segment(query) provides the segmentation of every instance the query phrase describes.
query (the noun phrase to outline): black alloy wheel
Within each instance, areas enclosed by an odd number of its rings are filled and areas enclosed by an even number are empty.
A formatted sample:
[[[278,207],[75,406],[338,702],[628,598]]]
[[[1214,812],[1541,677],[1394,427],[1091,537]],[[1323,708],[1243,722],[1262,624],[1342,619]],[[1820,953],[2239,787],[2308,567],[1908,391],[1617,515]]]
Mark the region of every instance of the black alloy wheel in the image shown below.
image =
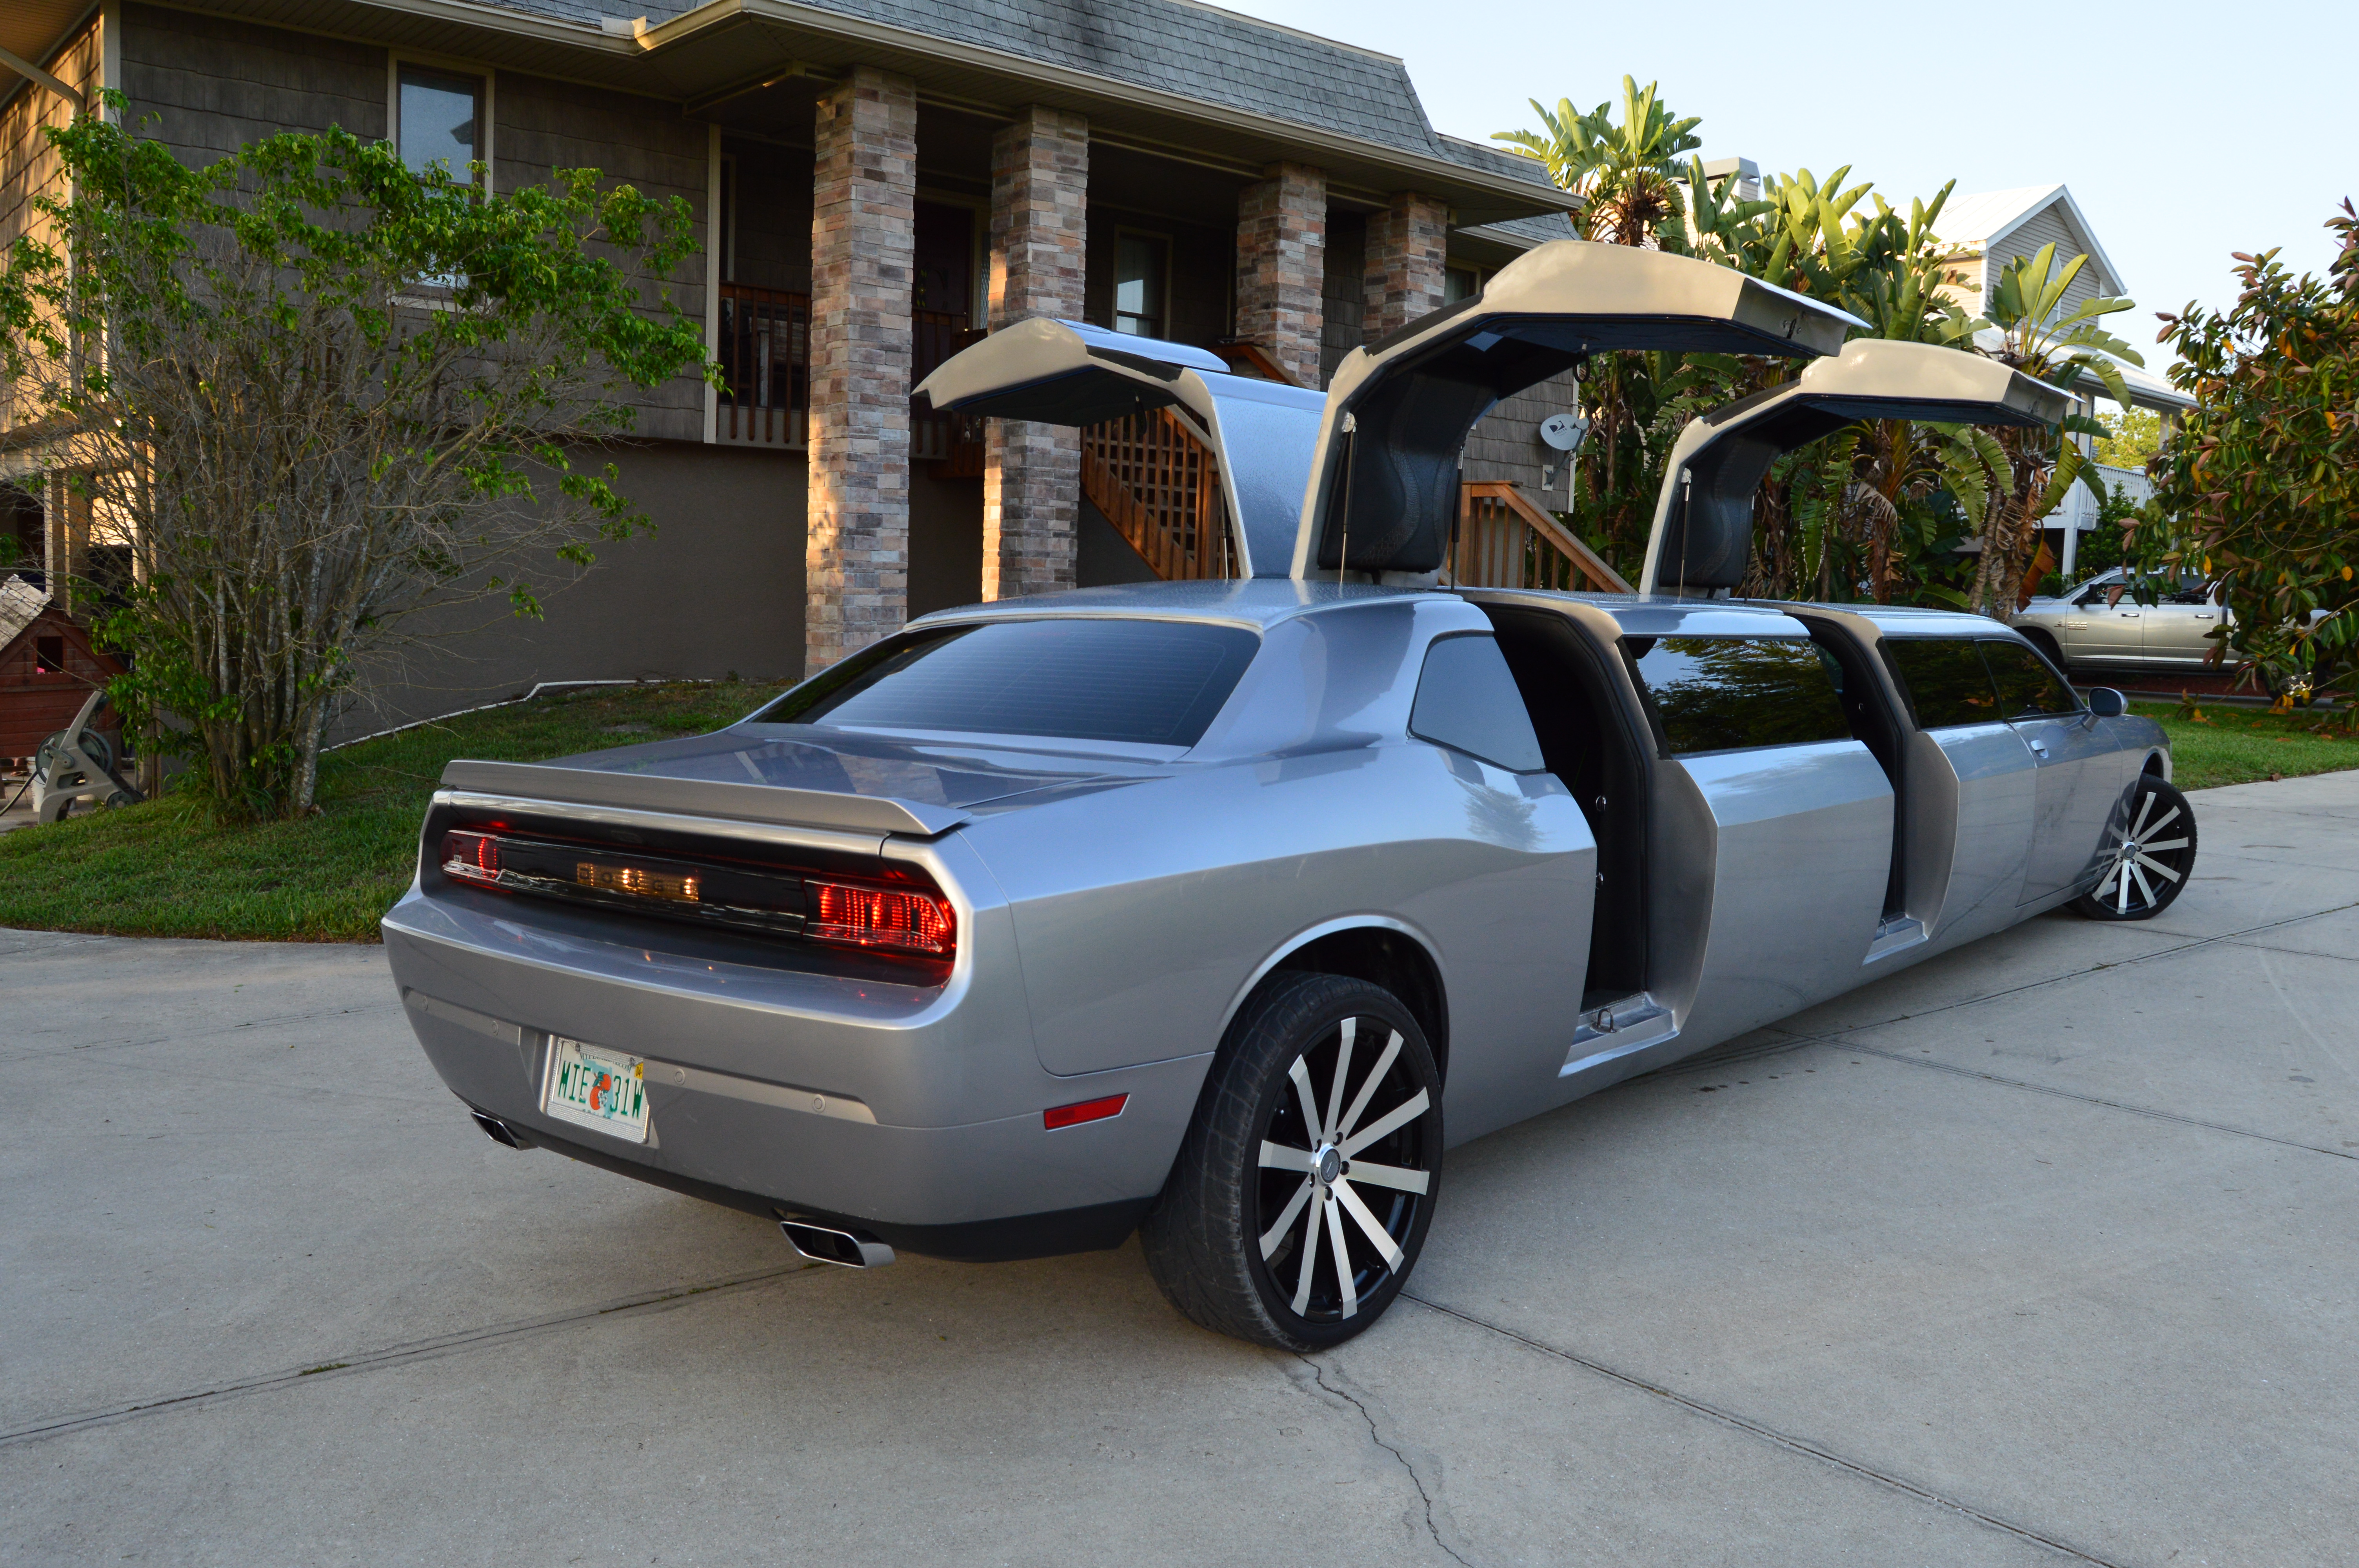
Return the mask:
[[[1249,1002],[1230,1032],[1165,1191],[1141,1229],[1147,1260],[1158,1285],[1179,1311],[1203,1326],[1256,1343],[1301,1352],[1333,1346],[1363,1331],[1390,1305],[1420,1253],[1438,1188],[1441,1152],[1440,1085],[1430,1047],[1415,1019],[1393,994],[1365,981],[1325,975],[1280,974]]]
[[[2144,920],[2160,914],[2182,892],[2196,858],[2197,833],[2190,806],[2182,793],[2155,774],[2144,774],[2128,794],[2108,828],[2108,846],[2101,854],[2099,879],[2092,891],[2072,901],[2071,908],[2088,918],[2109,921]]]

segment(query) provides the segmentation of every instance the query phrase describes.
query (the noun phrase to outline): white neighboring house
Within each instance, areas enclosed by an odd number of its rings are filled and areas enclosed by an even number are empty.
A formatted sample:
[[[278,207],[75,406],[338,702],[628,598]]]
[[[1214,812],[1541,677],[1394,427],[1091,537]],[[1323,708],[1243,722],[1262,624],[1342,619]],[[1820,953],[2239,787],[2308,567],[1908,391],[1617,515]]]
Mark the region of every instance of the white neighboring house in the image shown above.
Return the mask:
[[[2008,264],[2053,242],[2060,262],[2082,254],[2091,259],[2065,294],[2067,309],[2096,297],[2128,297],[2129,292],[2064,183],[1956,196],[1945,204],[1936,229],[1959,282],[1943,291],[1972,314],[1987,318],[1995,282]],[[2049,524],[2059,539],[2060,571],[2069,584],[2073,579],[2080,535],[2097,526],[2098,504],[2084,486],[2076,485]],[[2195,404],[2154,371],[2118,362],[2133,406],[2158,411],[2169,427]],[[2141,471],[2101,466],[2098,476],[2109,486],[2121,485],[2138,500],[2151,494],[2151,486]],[[2114,335],[2136,343],[2143,313],[2134,312],[2103,319]],[[2092,415],[2111,397],[2092,380],[2079,385],[2080,412]],[[1997,347],[1998,333],[1980,335],[1986,347]],[[2084,451],[2094,444],[2083,436]]]

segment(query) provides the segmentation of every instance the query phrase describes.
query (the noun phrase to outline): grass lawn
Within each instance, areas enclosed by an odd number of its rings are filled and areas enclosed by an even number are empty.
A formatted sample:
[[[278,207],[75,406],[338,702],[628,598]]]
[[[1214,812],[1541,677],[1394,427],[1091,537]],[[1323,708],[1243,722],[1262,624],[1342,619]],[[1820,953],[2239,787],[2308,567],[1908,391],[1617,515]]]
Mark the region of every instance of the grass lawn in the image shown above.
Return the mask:
[[[2133,702],[2131,711],[2158,720],[2170,737],[2174,783],[2189,790],[2359,767],[2359,740],[2344,730],[2343,715],[2299,712],[2277,715],[2256,708],[2205,704],[2198,699],[2195,719],[2180,718],[2179,705],[2164,702]]]
[[[742,684],[681,685],[584,688],[444,720],[329,753],[322,758],[318,814],[303,820],[259,825],[221,823],[198,803],[175,795],[131,808],[79,815],[53,827],[23,827],[0,837],[0,926],[168,936],[375,942],[378,919],[406,888],[413,873],[420,822],[443,765],[454,756],[529,762],[709,730],[742,718],[779,687]]]
[[[422,814],[445,762],[456,756],[527,762],[712,729],[747,714],[777,687],[739,684],[589,688],[456,718],[331,753],[323,759],[319,814],[304,820],[255,826],[223,823],[181,796],[0,835],[0,925],[126,935],[375,942],[377,919],[409,882]],[[2137,703],[2133,709],[2160,720],[2171,735],[2177,782],[2189,789],[2359,766],[2359,740],[2317,733],[2319,716],[2277,716],[2223,705],[2181,719],[2171,703]]]

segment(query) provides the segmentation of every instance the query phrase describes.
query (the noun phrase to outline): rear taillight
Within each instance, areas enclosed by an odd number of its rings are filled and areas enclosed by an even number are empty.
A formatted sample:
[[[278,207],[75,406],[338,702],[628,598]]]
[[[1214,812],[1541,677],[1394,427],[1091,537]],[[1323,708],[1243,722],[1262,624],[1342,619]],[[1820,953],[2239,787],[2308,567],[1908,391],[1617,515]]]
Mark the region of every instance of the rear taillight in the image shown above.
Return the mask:
[[[442,834],[437,863],[444,876],[457,882],[690,922],[788,935],[908,957],[947,961],[955,956],[955,916],[948,901],[937,892],[807,878],[794,871],[762,870],[723,862],[547,841],[481,829],[454,829]]]
[[[945,957],[954,952],[955,932],[953,913],[946,900],[926,893],[813,881],[805,883],[810,900],[804,934],[812,939]]]

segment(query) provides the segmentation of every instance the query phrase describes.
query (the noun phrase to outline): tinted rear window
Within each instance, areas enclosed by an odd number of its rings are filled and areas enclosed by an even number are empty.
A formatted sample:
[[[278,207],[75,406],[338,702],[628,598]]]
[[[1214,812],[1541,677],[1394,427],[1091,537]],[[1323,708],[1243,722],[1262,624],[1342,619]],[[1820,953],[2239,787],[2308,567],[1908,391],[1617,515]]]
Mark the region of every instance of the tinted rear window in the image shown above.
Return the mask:
[[[1245,629],[1192,622],[1109,618],[999,622],[922,630],[888,640],[829,669],[755,716],[755,721],[900,730],[974,732],[1181,746],[1194,745],[1233,689],[1258,647],[1258,637]]]
[[[1849,739],[1852,733],[1838,694],[1839,667],[1808,638],[1664,637],[1624,639],[1638,680],[1655,712],[1667,748],[1675,754]]]
[[[2079,698],[2039,655],[2028,647],[2017,643],[1985,639],[1979,643],[1997,686],[2002,716],[2007,718],[2071,714],[2080,711]]]
[[[1420,674],[1409,726],[1412,734],[1516,772],[1539,772],[1544,763],[1529,714],[1495,637],[1475,634],[1446,637],[1432,643]]]
[[[1996,690],[1974,640],[1961,638],[1886,638],[1881,643],[1885,656],[1911,700],[1919,727],[1932,729],[1991,722],[2001,718]]]

